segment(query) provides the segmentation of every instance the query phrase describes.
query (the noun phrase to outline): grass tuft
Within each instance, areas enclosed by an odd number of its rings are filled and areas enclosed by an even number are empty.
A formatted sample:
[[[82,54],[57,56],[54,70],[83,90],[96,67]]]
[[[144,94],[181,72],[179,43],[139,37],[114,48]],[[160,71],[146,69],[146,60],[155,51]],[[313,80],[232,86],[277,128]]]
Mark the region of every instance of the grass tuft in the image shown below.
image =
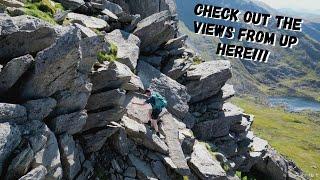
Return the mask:
[[[112,43],[110,45],[110,52],[108,53],[104,51],[101,51],[97,53],[97,57],[99,62],[102,63],[105,61],[112,62],[116,61],[117,59],[117,52],[118,50],[116,45]]]
[[[64,9],[60,3],[56,3],[52,1],[48,0],[28,0],[26,1],[24,11],[25,9],[25,14],[28,15],[33,16],[48,22],[52,24],[56,24],[56,23],[53,16],[60,8],[60,10],[64,10]]]
[[[276,150],[290,159],[292,159],[306,174],[315,179],[320,179],[319,171],[320,165],[320,124],[315,122],[312,115],[308,113],[291,113],[286,111],[282,108],[271,108],[266,105],[256,102],[252,98],[246,97],[241,98],[233,98],[232,102],[237,105],[246,110],[246,113],[253,114],[255,115],[253,126],[254,133],[260,137],[267,140]]]

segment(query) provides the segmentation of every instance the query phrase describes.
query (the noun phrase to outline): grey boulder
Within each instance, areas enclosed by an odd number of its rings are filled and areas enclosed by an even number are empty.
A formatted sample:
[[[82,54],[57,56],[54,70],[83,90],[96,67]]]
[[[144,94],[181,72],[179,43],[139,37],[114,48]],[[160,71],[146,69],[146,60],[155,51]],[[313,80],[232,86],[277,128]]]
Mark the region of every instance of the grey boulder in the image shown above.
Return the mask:
[[[125,112],[125,109],[121,107],[117,107],[104,111],[94,113],[90,113],[88,114],[88,118],[84,127],[83,130],[84,131],[94,128],[100,127],[104,127],[113,121],[120,121]]]
[[[190,171],[180,143],[179,140],[179,134],[178,129],[173,116],[169,113],[165,113],[161,118],[162,122],[161,124],[161,128],[163,132],[165,137],[165,141],[168,146],[169,152],[169,156],[172,161],[175,165],[176,168],[174,170],[181,175],[184,176],[190,175]]]
[[[138,37],[132,34],[119,30],[114,30],[106,35],[105,38],[107,42],[115,44],[117,47],[117,61],[118,61],[126,65],[132,70],[136,68],[139,55],[139,51],[140,41]]]
[[[24,84],[21,89],[22,98],[34,99],[39,98],[51,96],[55,93],[60,90],[64,90],[72,84],[74,80],[77,75],[77,70],[79,63],[81,59],[81,53],[79,49],[80,39],[80,33],[77,28],[72,27],[68,27],[63,35],[57,40],[55,44],[48,48],[38,53],[35,59],[35,64],[34,71],[28,80]]]
[[[82,151],[73,139],[72,135],[64,134],[60,135],[58,141],[60,149],[61,155],[61,161],[63,169],[64,177],[68,179],[74,179],[80,171],[81,169],[81,165],[84,160],[84,156]]]
[[[1,71],[0,74],[0,93],[2,93],[6,91],[13,86],[24,73],[28,70],[31,65],[33,61],[33,57],[30,55],[26,55],[16,58],[15,58],[8,62]]]
[[[108,139],[110,137],[114,134],[120,129],[117,128],[106,128],[108,129],[103,129],[95,132],[93,133],[87,133],[82,135],[83,140],[83,144],[84,144],[83,148],[86,153],[96,152],[100,150]]]
[[[14,104],[0,103],[0,123],[7,122],[19,123],[20,124],[25,122],[26,120],[27,122],[27,113],[26,108],[20,105],[16,104]]]
[[[6,179],[17,179],[26,174],[27,173],[33,159],[34,153],[33,151],[28,144],[28,145],[21,150],[20,153],[15,156],[11,161],[8,167],[8,169],[6,175]]]
[[[6,162],[14,150],[19,144],[21,140],[21,134],[17,126],[11,125],[8,123],[0,123],[0,166],[0,174],[2,174],[3,168],[4,167]]]
[[[186,59],[181,58],[179,59],[173,59],[169,60],[169,61],[165,66],[162,71],[165,74],[171,78],[175,80],[177,79],[187,72],[190,67],[191,67],[192,63],[191,61]]]
[[[90,77],[93,84],[93,92],[108,90],[119,88],[122,86],[131,82],[135,84],[136,84],[137,87],[139,83],[134,83],[136,81],[140,81],[137,76],[133,73],[132,72],[128,66],[119,62],[112,62],[107,65],[104,64],[96,70],[94,71]]]
[[[18,179],[21,180],[44,180],[47,173],[47,169],[42,165],[39,165],[39,166],[33,169],[25,175]]]
[[[218,93],[225,84],[227,80],[231,78],[232,74],[231,73],[231,65],[229,61],[222,60],[220,61],[210,61],[193,66],[187,73],[186,79],[188,80],[186,86],[191,97],[190,103],[198,102],[202,100],[206,99]]]
[[[28,54],[34,54],[48,47],[54,43],[56,39],[59,35],[58,28],[56,29],[47,23],[39,19],[32,17],[23,15],[23,16],[10,17],[9,15],[5,14],[0,14],[0,24],[1,28],[0,35],[0,55],[1,63],[5,63],[10,60],[14,58]],[[20,48],[16,48],[18,43]]]
[[[53,110],[55,107],[57,103],[55,99],[51,98],[43,98],[45,99],[41,99],[28,101],[22,105],[26,108],[29,120],[38,120],[40,121],[47,117]]]
[[[156,50],[163,44],[169,40],[173,38],[174,38],[176,31],[173,21],[171,21],[171,17],[169,11],[163,11],[158,13],[157,13],[150,16],[140,21],[137,25],[137,27],[133,33],[134,34],[140,38],[141,42],[141,51],[146,52],[153,52]]]
[[[188,102],[190,98],[189,94],[187,92],[186,87],[180,84],[174,80],[167,76],[161,73],[161,72],[150,65],[140,60],[137,70],[140,78],[145,88],[149,88],[154,91],[158,92],[165,97],[168,103],[168,108],[167,106],[168,111],[186,123],[190,127],[194,126],[192,122],[187,122],[188,112],[189,109]]]
[[[144,161],[143,161],[134,155],[133,154],[129,154],[128,156],[130,161],[136,169],[137,171],[137,177],[140,179],[156,179],[156,177],[151,168],[149,164]]]
[[[199,139],[208,140],[219,137],[225,136],[229,134],[230,129],[232,125],[238,123],[242,121],[243,111],[230,103],[225,103],[223,106],[223,110],[218,113],[218,117],[213,119],[209,119],[206,121],[197,123],[193,128],[193,131],[195,134]]]
[[[212,158],[211,155],[203,144],[196,142],[193,148],[193,152],[190,159],[189,164],[191,168],[201,180],[214,179],[227,179],[227,177],[226,173],[222,167],[220,166],[220,162]]]
[[[88,116],[85,109],[81,111],[69,114],[59,116],[49,121],[49,128],[57,134],[61,134],[65,132],[72,135],[77,133],[80,132],[86,123],[86,120]]]
[[[115,90],[108,91],[96,94],[91,95],[88,101],[86,108],[89,111],[96,111],[103,108],[111,108],[116,106],[120,106],[124,103],[125,97],[125,93],[123,90],[119,89],[115,89]]]
[[[71,10],[74,10],[85,4],[86,3],[82,0],[57,0],[57,2],[60,2],[63,6],[64,7]]]
[[[128,135],[128,137],[137,143],[142,145],[152,150],[159,152],[163,154],[167,154],[168,152],[168,147],[156,134],[152,133],[152,131],[144,125],[133,120],[125,116],[122,118],[122,122]]]
[[[74,23],[78,23],[85,26],[86,27],[96,29],[102,29],[109,28],[109,24],[105,21],[102,19],[97,18],[92,16],[87,16],[82,14],[72,13],[68,13],[67,17],[70,21]]]

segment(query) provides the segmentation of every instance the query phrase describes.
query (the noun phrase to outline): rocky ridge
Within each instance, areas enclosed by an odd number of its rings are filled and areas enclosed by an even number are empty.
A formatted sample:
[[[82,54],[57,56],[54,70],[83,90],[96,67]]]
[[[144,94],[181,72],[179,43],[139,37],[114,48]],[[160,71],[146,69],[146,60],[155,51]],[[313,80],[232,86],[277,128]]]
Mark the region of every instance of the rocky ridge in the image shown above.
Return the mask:
[[[50,24],[36,18],[20,14],[16,16],[8,13],[23,7],[25,3],[15,0],[0,0],[5,13],[0,13],[0,61],[1,65],[0,78],[0,179],[97,179],[127,180],[140,179],[182,179],[186,177],[190,179],[239,179],[235,172],[250,173],[257,172],[261,175],[274,179],[308,179],[294,163],[287,160],[270,147],[266,141],[255,136],[251,130],[254,116],[245,114],[244,110],[226,101],[236,93],[231,85],[225,83],[231,78],[231,64],[227,61],[210,61],[199,64],[197,55],[184,44],[187,36],[178,34],[174,0],[139,1],[135,3],[130,0],[93,0],[89,1],[75,0],[59,1],[67,11],[57,13],[56,22],[68,20],[68,25]],[[141,93],[147,87],[165,96],[168,102],[168,108],[161,114],[160,137],[147,125],[150,109],[138,106],[132,102],[143,102],[147,98]],[[117,47],[116,58],[107,61],[98,57],[98,53],[102,52],[106,54],[114,52],[112,45]]]

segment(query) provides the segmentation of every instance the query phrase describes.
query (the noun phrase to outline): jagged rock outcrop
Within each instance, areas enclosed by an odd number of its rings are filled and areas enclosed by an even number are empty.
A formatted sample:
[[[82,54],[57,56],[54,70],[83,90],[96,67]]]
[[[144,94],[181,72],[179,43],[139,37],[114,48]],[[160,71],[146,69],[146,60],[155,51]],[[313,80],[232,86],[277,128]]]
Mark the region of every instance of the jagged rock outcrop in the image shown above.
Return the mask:
[[[254,119],[252,115],[245,114],[243,110],[225,101],[235,95],[233,86],[226,83],[231,76],[231,64],[227,61],[212,61],[198,64],[198,55],[185,44],[187,36],[178,34],[175,4],[172,0],[135,1],[127,0],[71,0],[59,1],[67,11],[58,10],[54,15],[55,21],[62,25],[50,24],[36,18],[15,13],[15,18],[0,12],[0,118],[0,179],[74,179],[78,180],[93,179],[132,180],[137,179],[181,179],[187,176],[191,179],[237,179],[235,171],[249,172],[254,170],[271,178],[288,179],[307,179],[295,164],[285,159],[269,147],[268,142],[253,135],[251,128]],[[160,136],[156,135],[153,129],[147,123],[150,119],[150,105],[141,106],[148,99],[142,92],[147,88],[160,93],[167,99],[168,105],[160,115]],[[23,1],[0,1],[8,13],[14,14],[14,7],[23,7]],[[45,0],[52,5],[56,2]],[[118,53],[113,54],[116,48]]]

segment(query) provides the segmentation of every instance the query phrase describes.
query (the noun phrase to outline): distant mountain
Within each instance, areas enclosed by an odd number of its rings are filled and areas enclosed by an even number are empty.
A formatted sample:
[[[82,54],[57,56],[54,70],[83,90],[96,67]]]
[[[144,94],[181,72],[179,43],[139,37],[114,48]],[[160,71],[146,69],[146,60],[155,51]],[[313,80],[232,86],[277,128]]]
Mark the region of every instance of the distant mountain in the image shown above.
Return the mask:
[[[320,99],[320,94],[319,90],[320,86],[320,24],[316,22],[306,21],[303,25],[303,32],[301,33],[279,31],[271,26],[267,28],[263,27],[254,27],[244,24],[210,19],[206,20],[195,16],[193,12],[194,7],[198,3],[212,4],[217,6],[235,8],[245,11],[249,10],[256,12],[269,13],[274,15],[285,14],[260,2],[249,0],[198,0],[194,1],[190,0],[176,0],[178,9],[179,17],[189,31],[193,31],[193,20],[209,21],[213,23],[228,25],[230,26],[252,28],[259,30],[290,34],[300,37],[300,44],[292,49],[285,49],[277,46],[272,47],[261,45],[255,45],[251,43],[244,43],[233,41],[229,43],[244,44],[242,45],[269,49],[272,53],[268,63],[256,63],[251,61],[237,60],[232,60],[234,68],[238,70],[238,75],[234,80],[237,90],[243,93],[252,93],[256,89],[250,90],[253,86],[246,87],[243,83],[250,84],[262,91],[268,93],[276,93],[307,96]],[[213,41],[205,45],[199,46],[199,39],[203,39],[203,36],[192,33],[195,35],[190,41],[191,44],[198,44],[194,47],[206,48],[214,53],[216,45],[220,41],[218,38],[206,37]],[[207,56],[208,60],[219,59],[224,59],[224,58],[213,55],[210,57]],[[239,77],[244,78],[239,82]],[[252,81],[252,76],[256,81]]]

